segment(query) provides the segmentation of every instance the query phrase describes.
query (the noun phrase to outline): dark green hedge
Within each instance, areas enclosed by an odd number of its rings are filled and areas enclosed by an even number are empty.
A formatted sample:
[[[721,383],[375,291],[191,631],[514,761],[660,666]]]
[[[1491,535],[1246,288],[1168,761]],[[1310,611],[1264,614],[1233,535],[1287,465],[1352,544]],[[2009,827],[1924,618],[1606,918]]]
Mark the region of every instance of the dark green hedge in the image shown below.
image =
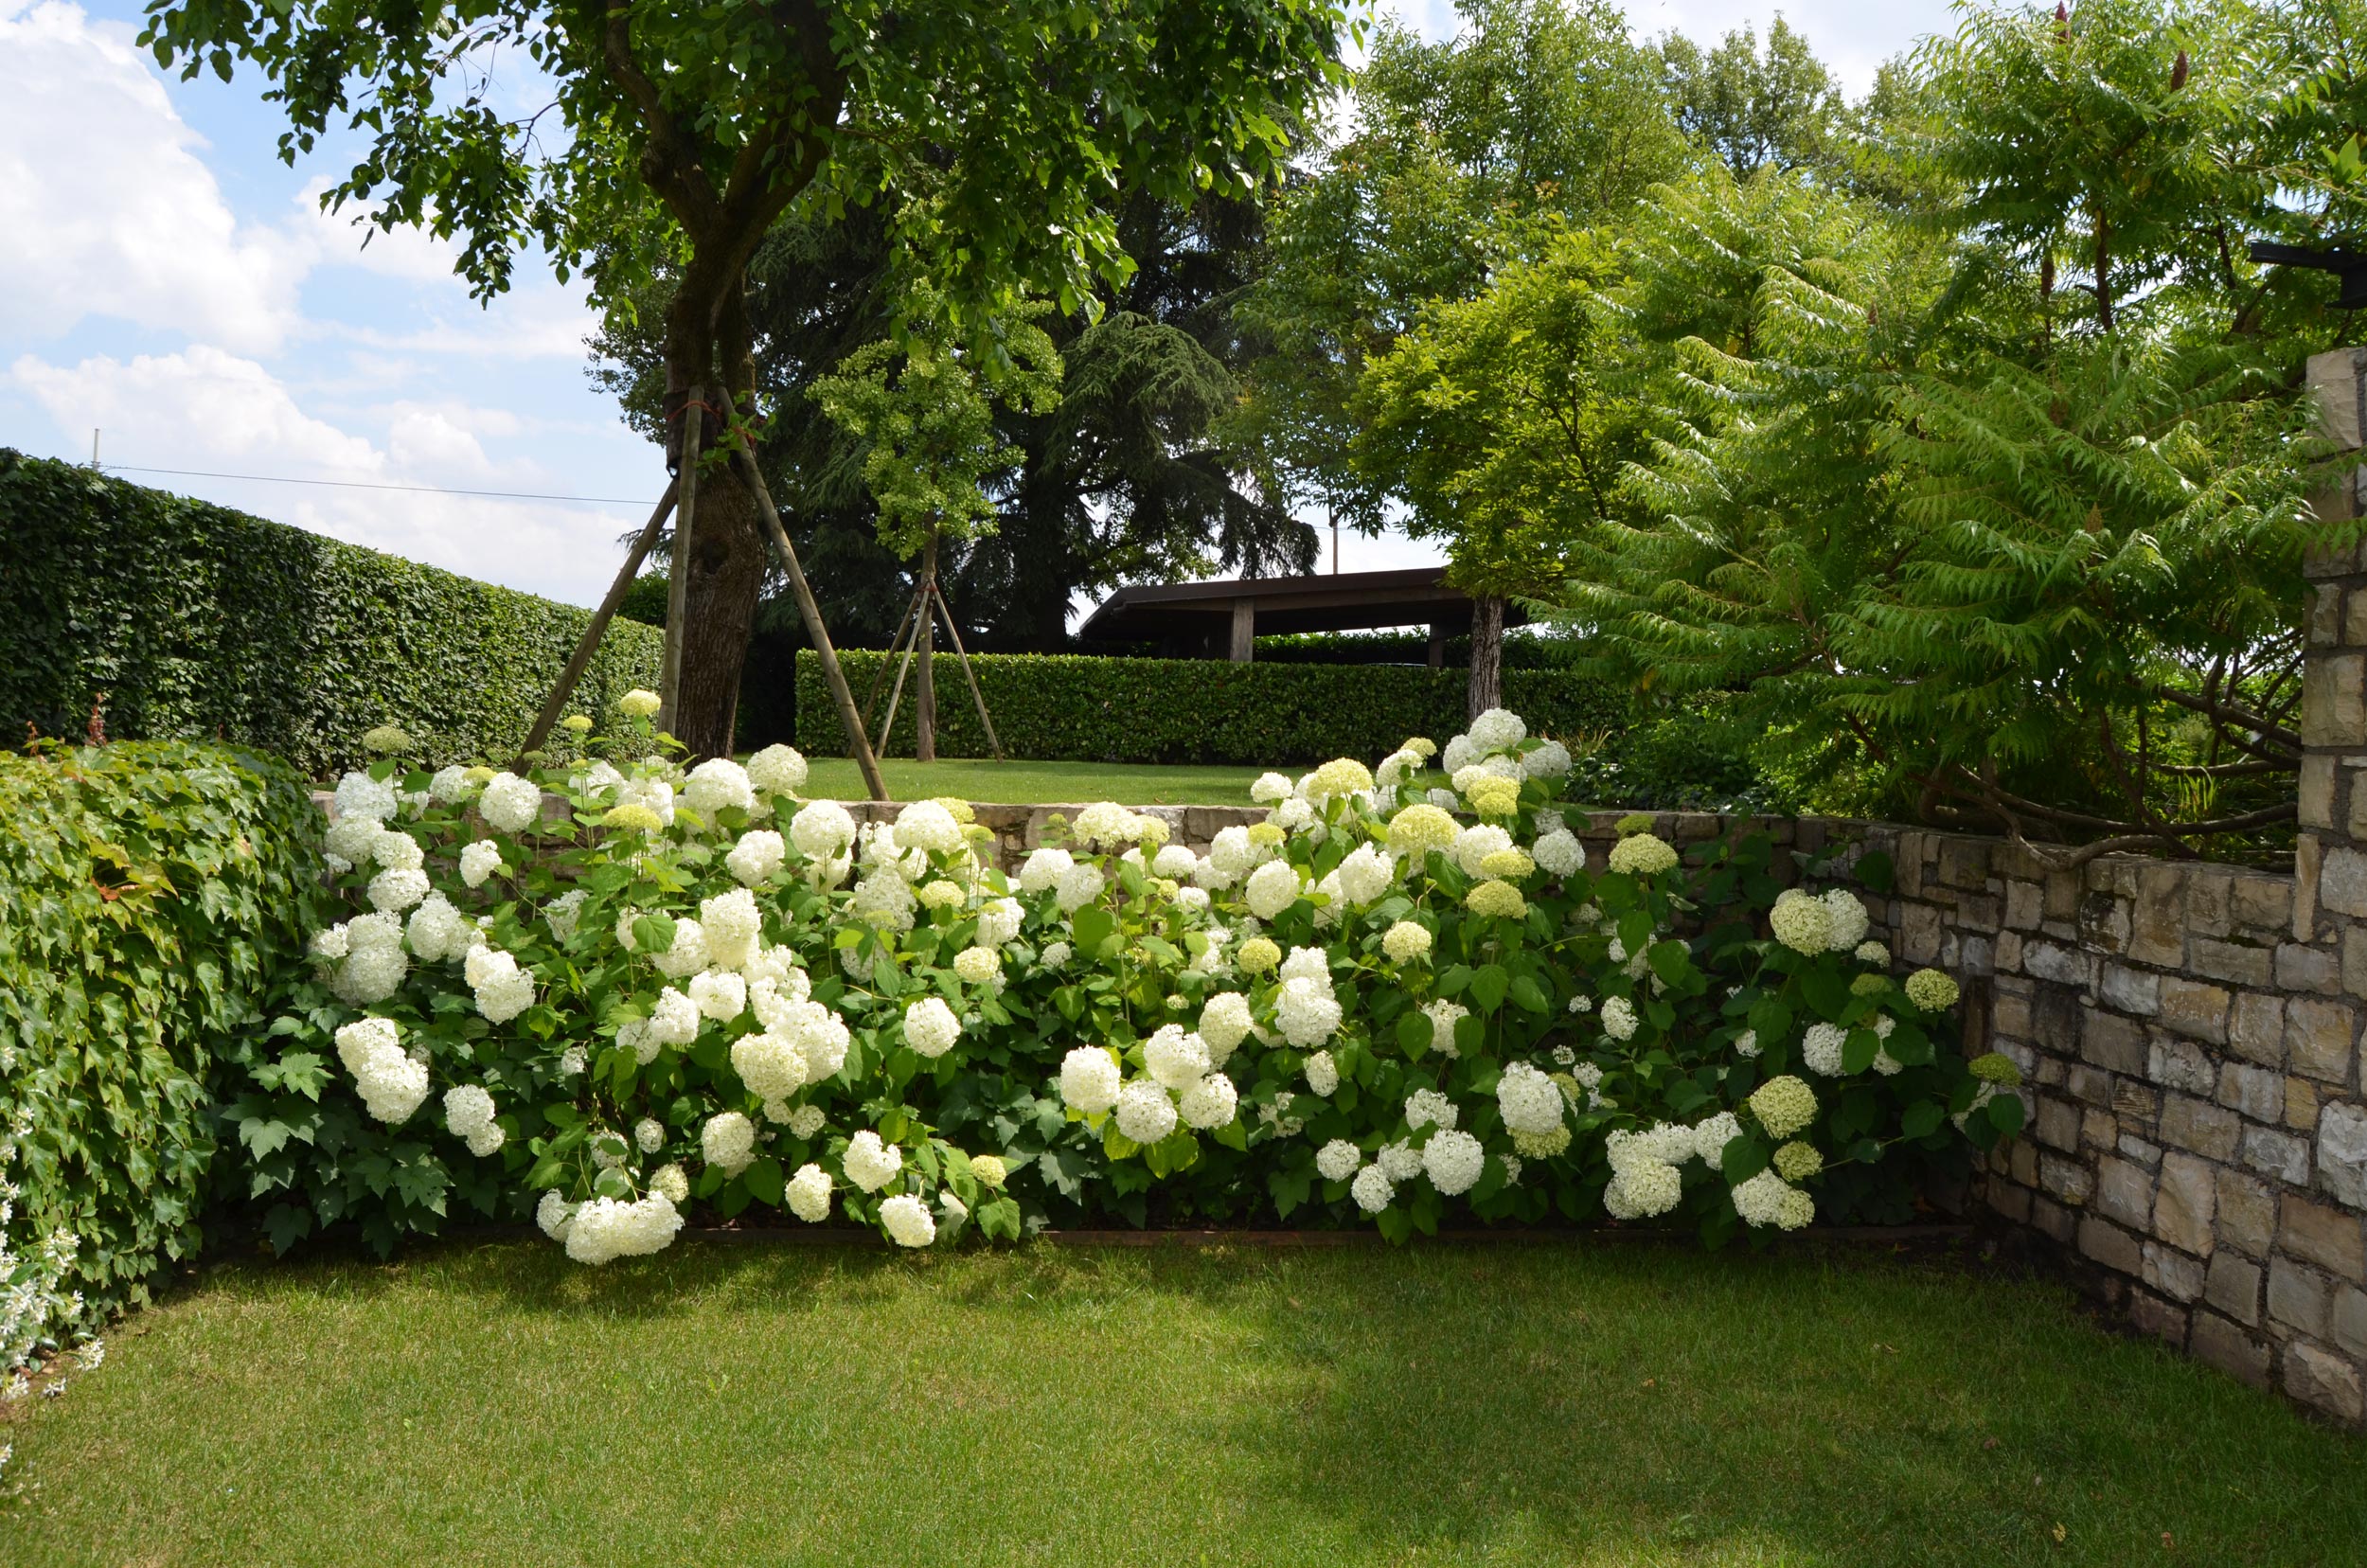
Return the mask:
[[[362,733],[380,723],[400,723],[438,761],[495,755],[522,739],[589,613],[70,465],[0,452],[0,720],[15,737],[29,721],[46,734],[82,735],[94,696],[105,691],[110,734],[139,738],[216,738],[270,750],[318,775],[355,759]],[[593,713],[632,686],[655,686],[662,635],[650,628],[614,623],[579,686],[578,705]]]
[[[163,1263],[193,1251],[215,1140],[208,1066],[216,1042],[251,1025],[258,998],[302,956],[314,900],[322,818],[300,776],[283,762],[227,747],[182,742],[136,742],[0,756],[0,1125],[28,1118],[32,1128],[8,1175],[22,1184],[20,1237],[67,1227],[82,1240],[71,1280],[100,1311],[145,1298],[145,1281]]]
[[[1416,733],[1440,741],[1465,727],[1467,672],[1385,666],[1327,666],[1057,655],[975,655],[972,660],[1006,754],[1017,757],[1140,763],[1301,764],[1347,756],[1372,760]],[[1627,721],[1625,698],[1601,684],[1556,671],[1509,669],[1504,672],[1504,702],[1539,732],[1565,736],[1616,729]],[[845,756],[845,738],[811,651],[797,654],[797,745],[813,756]],[[954,757],[989,756],[958,661],[942,653],[936,660],[940,754]],[[860,703],[887,655],[868,650],[844,650],[841,655]],[[913,701],[909,681],[890,751],[911,755]]]

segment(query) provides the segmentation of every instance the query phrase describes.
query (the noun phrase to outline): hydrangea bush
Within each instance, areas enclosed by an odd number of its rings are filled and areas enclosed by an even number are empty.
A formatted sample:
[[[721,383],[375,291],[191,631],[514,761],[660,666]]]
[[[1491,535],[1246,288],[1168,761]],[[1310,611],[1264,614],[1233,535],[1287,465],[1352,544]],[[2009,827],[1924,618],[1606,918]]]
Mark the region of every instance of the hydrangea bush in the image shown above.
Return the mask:
[[[1375,1222],[1394,1240],[1453,1220],[1689,1222],[1712,1242],[1828,1220],[1907,1218],[1927,1183],[2020,1125],[2010,1063],[1963,1058],[1949,1018],[1956,985],[1932,970],[1898,979],[1852,892],[1781,887],[1763,835],[1717,842],[1686,859],[1636,820],[1597,864],[1557,807],[1570,753],[1494,710],[1440,749],[1417,738],[1372,768],[1349,758],[1255,784],[1268,820],[1223,830],[1204,855],[1166,840],[1166,823],[1110,803],[1089,807],[1007,877],[962,802],[924,800],[862,828],[839,804],[801,799],[805,761],[786,746],[681,769],[647,725],[654,698],[633,694],[618,757],[532,775],[383,762],[339,783],[326,852],[344,918],[313,937],[311,968],[240,1056],[254,1087],[237,1112],[276,1241],[350,1218],[383,1246],[460,1208],[533,1218],[575,1257],[593,1264],[666,1247],[693,1206],[865,1223],[908,1248],[1078,1219]]]

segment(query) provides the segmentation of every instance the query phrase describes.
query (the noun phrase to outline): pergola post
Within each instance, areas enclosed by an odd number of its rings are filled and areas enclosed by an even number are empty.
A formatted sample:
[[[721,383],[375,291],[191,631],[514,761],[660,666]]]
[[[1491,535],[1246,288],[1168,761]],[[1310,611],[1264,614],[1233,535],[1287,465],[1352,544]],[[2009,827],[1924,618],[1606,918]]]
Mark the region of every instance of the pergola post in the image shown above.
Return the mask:
[[[1237,663],[1249,663],[1254,660],[1255,643],[1255,601],[1248,597],[1238,597],[1232,602],[1229,661]]]
[[[1427,657],[1428,668],[1433,670],[1441,670],[1445,668],[1448,635],[1445,624],[1434,620],[1429,624]]]

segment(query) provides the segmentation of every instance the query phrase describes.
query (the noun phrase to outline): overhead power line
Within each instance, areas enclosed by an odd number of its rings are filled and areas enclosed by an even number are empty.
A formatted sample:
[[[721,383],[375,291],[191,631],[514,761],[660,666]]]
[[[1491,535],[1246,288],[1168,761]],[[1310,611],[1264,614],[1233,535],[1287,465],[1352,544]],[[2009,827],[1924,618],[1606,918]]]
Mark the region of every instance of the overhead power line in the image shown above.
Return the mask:
[[[231,473],[209,471],[193,471],[106,463],[98,466],[105,472],[155,474],[400,492],[439,494],[479,498],[543,501],[584,505],[614,505],[648,508],[654,503],[632,498],[592,497],[528,492],[516,492],[438,487]]]

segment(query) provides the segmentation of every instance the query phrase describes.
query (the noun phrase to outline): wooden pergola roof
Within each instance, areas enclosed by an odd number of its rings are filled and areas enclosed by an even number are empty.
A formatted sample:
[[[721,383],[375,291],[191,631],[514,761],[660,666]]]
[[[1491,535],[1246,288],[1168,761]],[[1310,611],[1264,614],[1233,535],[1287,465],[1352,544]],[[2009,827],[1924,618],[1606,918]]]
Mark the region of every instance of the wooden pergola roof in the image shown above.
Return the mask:
[[[1178,650],[1229,651],[1237,661],[1248,657],[1248,640],[1258,633],[1289,633],[1428,625],[1434,642],[1470,630],[1473,613],[1470,596],[1446,582],[1444,566],[1382,571],[1124,587],[1113,593],[1080,627],[1078,636],[1086,641],[1154,643]],[[1507,625],[1523,620],[1516,605],[1506,605]]]

